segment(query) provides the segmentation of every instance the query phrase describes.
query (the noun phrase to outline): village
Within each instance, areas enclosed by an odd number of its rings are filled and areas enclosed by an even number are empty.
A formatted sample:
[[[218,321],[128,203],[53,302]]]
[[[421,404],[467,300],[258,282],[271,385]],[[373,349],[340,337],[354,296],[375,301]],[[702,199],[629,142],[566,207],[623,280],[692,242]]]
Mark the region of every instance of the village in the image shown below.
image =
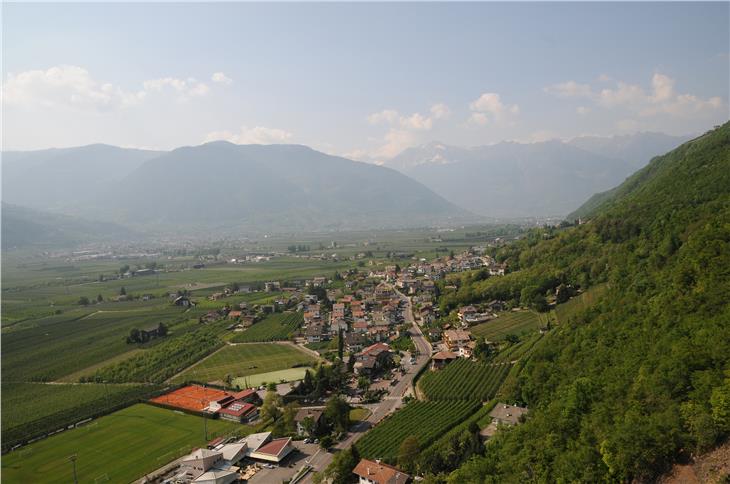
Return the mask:
[[[200,325],[226,320],[229,333],[243,334],[272,315],[283,313],[301,313],[301,324],[288,335],[290,342],[321,357],[323,364],[315,375],[306,371],[304,380],[274,381],[253,388],[231,387],[230,382],[190,382],[149,401],[160,407],[246,424],[257,429],[270,412],[271,402],[277,402],[288,427],[271,431],[271,427],[240,437],[219,438],[147,476],[139,482],[201,483],[258,482],[310,482],[312,471],[321,471],[332,461],[333,452],[349,447],[373,427],[418,396],[413,381],[425,371],[440,371],[453,361],[472,358],[479,339],[470,334],[469,327],[496,318],[506,307],[502,301],[458,308],[458,321],[441,322],[437,300],[440,282],[450,273],[485,269],[491,277],[505,275],[505,266],[497,263],[481,249],[473,249],[431,261],[418,260],[401,267],[397,264],[384,264],[381,268],[353,269],[330,277],[320,276],[300,281],[269,281],[257,287],[231,285],[207,296],[207,303],[223,303],[200,317]],[[413,478],[407,473],[382,461],[363,458],[353,471],[361,483],[406,483]],[[499,425],[516,425],[527,409],[498,403],[490,415],[493,420],[480,434],[485,441],[496,432]],[[341,396],[349,409],[360,409],[366,416],[343,427],[337,425],[327,408]],[[238,294],[251,292],[273,295],[268,304],[226,303]],[[172,305],[194,308],[199,302],[187,290],[169,294]],[[340,383],[313,390],[323,371],[329,371]]]

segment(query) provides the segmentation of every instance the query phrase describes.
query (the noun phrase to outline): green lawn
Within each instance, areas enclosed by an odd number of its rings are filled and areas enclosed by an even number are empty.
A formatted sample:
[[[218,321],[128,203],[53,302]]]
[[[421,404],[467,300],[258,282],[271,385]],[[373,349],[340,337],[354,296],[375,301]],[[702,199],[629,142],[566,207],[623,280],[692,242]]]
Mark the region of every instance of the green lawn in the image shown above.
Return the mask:
[[[274,343],[255,343],[249,344],[228,345],[200,363],[190,368],[175,378],[174,382],[190,380],[205,382],[216,381],[222,381],[229,375],[234,378],[287,369],[299,366],[312,366],[316,360],[309,355],[291,345]]]
[[[108,482],[130,482],[188,452],[195,446],[200,446],[205,443],[203,422],[202,418],[142,404],[138,404],[91,422],[80,428],[67,431],[5,455],[2,459],[2,471],[3,483],[72,483],[72,467],[67,456],[77,454],[77,471],[79,482],[95,482],[98,478]],[[208,438],[238,431],[242,433],[251,432],[251,427],[220,420],[208,420]]]
[[[541,319],[540,315],[532,311],[521,311],[517,312],[508,312],[501,315],[495,319],[475,326],[469,329],[475,336],[484,337],[490,340],[496,340],[501,339],[506,335],[512,333],[518,335],[522,333],[537,330],[541,323]]]
[[[265,383],[272,383],[289,382],[303,379],[306,371],[313,369],[309,367],[297,367],[288,369],[256,374],[249,376],[234,378],[232,383],[235,387],[237,385],[241,388],[257,387]]]

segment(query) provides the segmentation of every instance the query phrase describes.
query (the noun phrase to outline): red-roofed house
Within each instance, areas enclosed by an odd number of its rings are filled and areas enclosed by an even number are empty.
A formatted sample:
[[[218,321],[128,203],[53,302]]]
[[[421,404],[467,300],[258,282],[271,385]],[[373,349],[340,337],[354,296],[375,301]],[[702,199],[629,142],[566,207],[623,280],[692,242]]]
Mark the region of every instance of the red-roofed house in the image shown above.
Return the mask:
[[[411,476],[397,468],[383,463],[379,461],[373,461],[366,459],[361,459],[352,472],[359,477],[359,484],[405,484],[411,481]]]

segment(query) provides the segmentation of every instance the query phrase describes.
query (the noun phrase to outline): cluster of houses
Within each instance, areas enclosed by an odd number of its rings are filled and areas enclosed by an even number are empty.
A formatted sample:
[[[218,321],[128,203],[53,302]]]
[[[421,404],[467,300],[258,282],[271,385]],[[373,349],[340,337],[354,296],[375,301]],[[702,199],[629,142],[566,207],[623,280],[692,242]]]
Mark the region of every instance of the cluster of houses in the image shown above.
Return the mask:
[[[317,296],[307,295],[302,305],[304,313],[303,338],[306,343],[315,343],[328,340],[342,333],[347,351],[353,353],[360,351],[366,345],[378,342],[388,343],[400,335],[399,327],[404,321],[404,303],[389,284],[383,283],[378,284],[366,282],[359,284],[352,294],[331,294],[335,301],[327,314]],[[345,283],[350,282],[349,277]]]

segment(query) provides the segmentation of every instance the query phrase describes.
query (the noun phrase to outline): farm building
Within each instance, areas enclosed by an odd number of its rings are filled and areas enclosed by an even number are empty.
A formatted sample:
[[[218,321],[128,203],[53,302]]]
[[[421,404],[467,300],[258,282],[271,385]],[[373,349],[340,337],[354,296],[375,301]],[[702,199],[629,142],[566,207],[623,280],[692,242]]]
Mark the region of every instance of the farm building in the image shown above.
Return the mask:
[[[502,403],[498,403],[490,413],[489,415],[492,419],[488,426],[481,430],[480,436],[483,440],[487,440],[493,436],[497,431],[500,425],[513,426],[521,423],[523,416],[529,412],[527,408]]]

